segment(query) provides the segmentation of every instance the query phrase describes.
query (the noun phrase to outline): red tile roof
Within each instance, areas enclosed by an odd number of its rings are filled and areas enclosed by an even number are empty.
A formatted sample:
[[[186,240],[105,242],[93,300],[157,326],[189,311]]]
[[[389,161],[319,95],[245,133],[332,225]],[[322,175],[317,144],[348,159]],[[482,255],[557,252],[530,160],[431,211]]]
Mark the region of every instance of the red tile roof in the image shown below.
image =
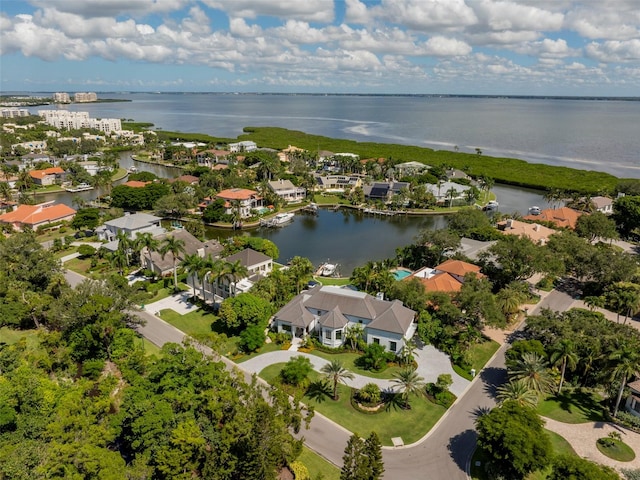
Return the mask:
[[[16,210],[0,215],[0,222],[9,223],[17,223],[29,225],[37,225],[42,223],[51,222],[65,218],[75,214],[76,210],[63,204],[54,204],[50,205],[44,204],[39,205],[20,205]]]
[[[558,209],[546,209],[541,211],[540,215],[528,215],[522,218],[525,220],[542,221],[551,222],[559,227],[565,227],[574,229],[576,225],[578,217],[582,215],[582,213],[567,207],[563,207]]]
[[[127,186],[133,188],[143,188],[148,184],[152,182],[146,182],[134,180],[130,180],[126,182],[122,185]]]
[[[435,275],[428,279],[420,278],[419,279],[425,287],[425,291],[430,292],[428,291],[451,293],[461,291],[462,283],[454,278],[453,276],[448,273],[441,273]]]
[[[52,167],[41,170],[33,170],[28,173],[33,178],[37,179],[41,179],[49,175],[63,174],[65,172],[62,168],[58,167]]]
[[[464,277],[467,273],[471,273],[480,274],[480,267],[476,265],[466,262],[458,260],[450,259],[435,267],[435,270],[448,273],[462,277]]]
[[[221,198],[227,200],[245,200],[249,199],[255,195],[257,195],[257,192],[252,190],[246,189],[235,188],[231,189],[224,190],[218,193],[215,197]]]

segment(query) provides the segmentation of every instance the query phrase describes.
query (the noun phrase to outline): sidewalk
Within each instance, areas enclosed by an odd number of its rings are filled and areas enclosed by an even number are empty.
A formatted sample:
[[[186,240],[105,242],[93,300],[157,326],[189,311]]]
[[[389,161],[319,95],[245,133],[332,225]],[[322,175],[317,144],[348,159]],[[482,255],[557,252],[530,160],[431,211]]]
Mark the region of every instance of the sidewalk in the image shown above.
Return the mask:
[[[635,469],[640,468],[640,434],[631,431],[610,423],[604,422],[593,422],[578,424],[569,424],[560,422],[544,417],[542,417],[546,423],[545,427],[550,430],[560,435],[568,441],[579,456],[594,462],[612,467],[619,471],[624,468],[629,469]],[[596,446],[596,441],[600,438],[607,437],[608,434],[614,431],[621,433],[622,441],[633,449],[637,457],[632,462],[618,462],[600,453]]]

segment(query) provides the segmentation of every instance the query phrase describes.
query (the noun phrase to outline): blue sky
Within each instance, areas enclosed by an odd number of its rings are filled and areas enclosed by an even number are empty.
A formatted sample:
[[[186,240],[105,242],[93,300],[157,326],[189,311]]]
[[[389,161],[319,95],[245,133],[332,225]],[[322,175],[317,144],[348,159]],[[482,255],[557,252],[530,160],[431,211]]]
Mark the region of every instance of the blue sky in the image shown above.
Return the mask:
[[[0,84],[2,91],[207,91],[236,92],[473,94],[640,96],[640,0],[160,0],[3,0],[0,4]]]

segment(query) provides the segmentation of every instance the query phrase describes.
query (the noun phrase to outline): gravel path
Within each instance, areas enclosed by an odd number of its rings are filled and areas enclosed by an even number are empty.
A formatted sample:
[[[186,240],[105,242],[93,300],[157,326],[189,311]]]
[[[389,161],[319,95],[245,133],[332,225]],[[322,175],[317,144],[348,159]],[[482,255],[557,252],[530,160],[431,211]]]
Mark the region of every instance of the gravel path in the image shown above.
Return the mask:
[[[546,423],[546,428],[562,436],[568,441],[579,456],[600,464],[606,465],[614,468],[619,471],[624,468],[629,469],[640,468],[640,434],[631,431],[610,423],[604,422],[593,422],[578,424],[567,424],[543,417]],[[600,438],[607,437],[608,433],[615,431],[620,432],[622,441],[628,445],[634,450],[636,457],[632,462],[620,462],[613,460],[599,452],[596,446],[596,441]]]

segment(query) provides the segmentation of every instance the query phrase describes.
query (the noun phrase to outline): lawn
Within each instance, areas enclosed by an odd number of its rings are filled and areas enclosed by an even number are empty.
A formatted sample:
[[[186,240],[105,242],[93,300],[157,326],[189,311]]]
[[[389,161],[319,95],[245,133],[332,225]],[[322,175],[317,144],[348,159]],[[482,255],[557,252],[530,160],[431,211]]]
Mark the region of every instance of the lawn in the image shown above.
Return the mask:
[[[340,196],[327,194],[319,194],[314,197],[315,202],[319,205],[331,205],[343,203],[344,199]]]
[[[192,336],[200,334],[208,334],[212,332],[212,325],[218,317],[212,313],[199,309],[196,311],[183,315],[181,315],[173,310],[169,309],[161,310],[159,317],[187,334]]]
[[[538,405],[537,411],[541,415],[564,423],[575,424],[584,423],[592,421],[604,421],[606,420],[603,414],[603,408],[598,397],[591,393],[580,390],[571,391],[567,390],[561,394],[548,397]]]
[[[308,469],[312,479],[322,478],[325,480],[340,480],[340,470],[334,465],[326,460],[322,457],[306,447],[303,447],[303,450],[297,460],[303,463]]]
[[[604,455],[614,460],[621,462],[629,462],[635,459],[635,454],[632,448],[620,440],[609,438],[601,438],[596,443],[597,449]]]
[[[489,457],[481,449],[476,449],[472,458],[470,471],[472,480],[489,480],[483,469],[483,466]],[[545,429],[545,432],[550,438],[554,455],[577,455],[569,443],[561,436],[549,430]],[[546,480],[551,471],[548,467],[542,470],[533,472],[526,477],[526,480]],[[476,466],[477,461],[481,462],[481,466]]]
[[[160,347],[159,347],[145,338],[143,338],[143,346],[145,354],[145,356],[152,356],[154,355],[158,357],[160,356]]]
[[[314,280],[319,282],[324,285],[342,286],[350,284],[350,279],[347,277],[339,278],[327,277],[323,277],[313,276]]]
[[[486,340],[481,343],[473,344],[469,350],[469,358],[471,362],[471,368],[475,368],[476,374],[482,370],[488,361],[499,348],[500,346],[498,343],[492,340]],[[455,372],[470,381],[472,378],[470,371],[462,368],[454,363],[453,367]]]
[[[358,433],[362,437],[368,436],[371,431],[376,431],[383,445],[392,446],[391,437],[401,437],[406,445],[417,441],[425,435],[445,412],[445,408],[434,404],[423,398],[411,397],[411,410],[396,409],[391,407],[383,412],[375,414],[366,414],[358,411],[353,408],[350,401],[350,389],[343,385],[339,385],[339,401],[334,401],[328,396],[303,396],[303,402],[312,407],[318,412],[352,432]],[[270,365],[260,372],[260,377],[271,383],[278,383],[277,378],[284,363]],[[316,381],[322,376],[314,370],[309,377],[311,381]]]
[[[391,379],[395,373],[399,372],[404,367],[395,366],[389,367],[381,372],[376,372],[364,369],[355,365],[355,361],[362,355],[355,353],[327,353],[317,350],[311,350],[310,354],[318,356],[329,361],[336,360],[342,362],[344,367],[354,373],[372,378],[383,379]]]

